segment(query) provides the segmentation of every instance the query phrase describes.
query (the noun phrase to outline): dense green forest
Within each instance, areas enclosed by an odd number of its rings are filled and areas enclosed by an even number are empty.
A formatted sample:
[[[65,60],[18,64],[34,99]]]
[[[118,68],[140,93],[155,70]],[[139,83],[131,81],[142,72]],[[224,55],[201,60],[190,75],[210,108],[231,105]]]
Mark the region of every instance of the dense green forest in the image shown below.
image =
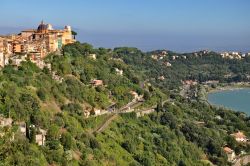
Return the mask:
[[[229,134],[241,130],[250,138],[250,119],[246,114],[214,107],[195,100],[191,101],[179,95],[179,90],[183,80],[191,79],[196,80],[200,83],[211,80],[218,80],[222,83],[248,81],[250,70],[250,56],[242,60],[225,59],[214,52],[194,56],[193,53],[187,54],[180,54],[168,51],[166,56],[160,60],[156,60],[151,57],[152,54],[161,54],[162,51],[157,51],[145,53],[135,48],[129,48],[125,47],[112,49],[96,48],[89,44],[76,42],[76,43],[64,46],[61,54],[49,54],[44,61],[52,67],[40,69],[29,60],[22,62],[21,66],[5,66],[0,72],[0,112],[3,117],[9,117],[13,119],[12,125],[1,128],[0,151],[0,165],[117,165],[144,166],[159,165],[176,165],[180,166],[191,165],[229,165],[226,155],[223,151],[223,146],[229,145],[238,155],[243,149],[246,153],[250,153],[250,145],[237,143]],[[143,97],[143,102],[135,109],[138,111],[150,108],[156,109],[153,113],[140,117],[136,116],[136,112],[118,114],[114,112],[95,117],[94,109],[107,110],[113,105],[117,111],[132,101],[133,97],[132,91]],[[40,146],[36,144],[35,140],[40,128],[47,131],[45,145]],[[21,134],[18,128],[21,122],[26,124],[26,135]],[[104,130],[98,131],[98,127],[105,123],[112,116],[112,120]],[[93,86],[92,81],[96,79],[104,83],[100,86]],[[117,74],[117,69],[122,70],[124,74]],[[172,63],[171,67],[165,66],[167,62]],[[164,80],[156,79],[160,76],[164,76]],[[90,116],[86,118],[86,112],[90,112]]]

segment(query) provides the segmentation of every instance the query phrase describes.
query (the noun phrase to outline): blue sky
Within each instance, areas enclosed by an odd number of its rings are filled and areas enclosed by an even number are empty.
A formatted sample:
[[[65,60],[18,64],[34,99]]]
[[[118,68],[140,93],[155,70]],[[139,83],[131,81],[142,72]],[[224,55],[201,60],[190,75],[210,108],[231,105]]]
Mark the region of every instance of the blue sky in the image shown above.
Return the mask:
[[[40,1],[30,0],[1,0],[0,4],[1,8],[0,13],[0,33],[14,33],[24,28],[36,28],[42,19],[47,23],[51,23],[55,27],[62,27],[69,24],[78,32],[78,40],[90,43],[97,47],[101,46],[112,48],[118,46],[132,46],[137,47],[143,50],[166,49],[182,52],[204,49],[209,49],[219,51],[229,50],[250,51],[250,0],[44,0]]]

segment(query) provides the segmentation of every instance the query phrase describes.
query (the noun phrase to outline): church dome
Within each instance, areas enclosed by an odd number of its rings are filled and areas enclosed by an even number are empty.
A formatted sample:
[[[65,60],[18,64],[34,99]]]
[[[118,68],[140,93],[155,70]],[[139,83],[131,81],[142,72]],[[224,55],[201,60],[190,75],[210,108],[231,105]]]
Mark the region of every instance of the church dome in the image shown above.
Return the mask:
[[[43,23],[43,20],[39,26],[38,25],[37,31],[40,32],[45,32],[47,29],[47,25]]]

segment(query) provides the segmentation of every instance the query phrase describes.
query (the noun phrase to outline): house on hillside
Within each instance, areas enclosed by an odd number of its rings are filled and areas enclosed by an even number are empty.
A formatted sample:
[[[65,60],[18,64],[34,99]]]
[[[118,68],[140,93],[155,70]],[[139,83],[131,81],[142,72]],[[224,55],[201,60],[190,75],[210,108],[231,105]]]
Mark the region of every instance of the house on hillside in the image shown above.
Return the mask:
[[[224,147],[223,149],[224,151],[227,155],[228,161],[231,162],[235,160],[236,156],[234,150],[232,150],[232,149],[228,147]]]
[[[90,115],[90,111],[84,111],[84,115],[87,119]]]
[[[4,127],[7,126],[11,127],[12,126],[12,122],[13,122],[12,118],[5,118],[1,116],[0,117],[0,127]]]
[[[26,130],[27,132],[26,127],[26,123],[24,122],[17,122],[16,125],[18,126],[18,130],[22,135],[26,136]]]
[[[168,67],[171,67],[172,65],[172,64],[168,62],[164,62],[164,65]]]
[[[185,85],[189,85],[193,86],[198,84],[199,83],[195,80],[185,80],[181,82],[183,83],[181,84]]]
[[[233,136],[237,142],[247,142],[248,140],[244,133],[239,131],[236,133],[231,134],[231,136]]]
[[[159,59],[158,58],[158,56],[156,55],[151,55],[151,58],[155,60]]]
[[[103,84],[103,82],[104,81],[95,79],[91,81],[91,84],[94,86],[102,86]]]
[[[58,75],[57,74],[54,70],[52,73],[52,79],[53,79],[61,83],[63,81],[63,77],[62,77]]]
[[[96,60],[96,54],[89,54],[89,56],[88,57],[94,60]]]
[[[35,135],[35,141],[38,145],[43,146],[45,145],[47,131],[39,128],[38,132],[39,133]]]
[[[136,115],[138,117],[142,117],[155,111],[155,109],[147,109],[149,110],[145,110],[137,112]]]
[[[108,111],[99,109],[94,109],[94,115],[97,116],[102,115],[108,113]]]
[[[139,97],[138,93],[134,91],[130,91],[130,93],[133,97],[133,102],[137,101],[139,98]]]
[[[172,56],[172,60],[175,60],[179,58],[179,56],[174,56],[176,55]]]
[[[221,120],[222,120],[222,117],[219,115],[218,115],[214,117],[216,118],[214,119]]]
[[[166,56],[168,54],[167,51],[162,51],[161,54],[162,55]]]
[[[95,116],[96,115],[101,115],[101,110],[99,109],[94,109]]]
[[[219,81],[217,80],[209,80],[205,82],[202,82],[206,85],[208,85],[219,84]]]
[[[158,79],[159,80],[163,81],[164,79],[165,81],[165,77],[163,76],[159,76]]]
[[[123,74],[123,70],[121,70],[117,68],[115,68],[116,74],[122,76]]]

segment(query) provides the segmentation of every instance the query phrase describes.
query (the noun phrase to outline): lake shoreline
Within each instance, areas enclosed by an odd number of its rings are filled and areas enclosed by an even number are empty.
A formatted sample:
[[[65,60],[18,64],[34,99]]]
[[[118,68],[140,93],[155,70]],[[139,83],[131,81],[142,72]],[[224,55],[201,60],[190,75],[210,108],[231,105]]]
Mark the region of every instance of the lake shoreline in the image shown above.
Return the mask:
[[[198,98],[199,101],[207,103],[209,105],[213,105],[213,104],[209,102],[208,97],[209,94],[214,93],[225,91],[238,90],[248,88],[250,89],[250,82],[248,83],[244,82],[240,82],[240,83],[221,84],[218,85],[214,88],[213,89],[210,85],[210,87],[207,85],[202,84],[200,89],[198,93],[200,94]]]
[[[244,92],[244,89],[249,91],[250,89],[250,84],[248,83],[240,83],[242,84],[236,83],[238,84],[232,84],[215,87],[216,88],[208,87],[206,89],[206,102],[210,105],[219,108],[223,108],[231,110],[235,112],[243,112],[249,116],[249,112],[247,108],[247,111],[243,106],[243,110],[240,106],[242,104],[241,101],[238,101],[239,109],[236,103],[236,107],[235,105],[231,105],[231,106],[224,102],[224,103],[217,102],[213,102],[213,100],[209,99],[209,94],[214,94],[215,96],[217,95],[216,93],[224,92],[227,93],[231,91],[234,93],[236,93],[232,91],[243,90]],[[230,103],[230,98],[229,100],[228,98],[228,103]],[[232,104],[234,102],[232,101],[231,101]],[[220,100],[215,100],[218,101]],[[237,98],[236,99],[237,101]]]

